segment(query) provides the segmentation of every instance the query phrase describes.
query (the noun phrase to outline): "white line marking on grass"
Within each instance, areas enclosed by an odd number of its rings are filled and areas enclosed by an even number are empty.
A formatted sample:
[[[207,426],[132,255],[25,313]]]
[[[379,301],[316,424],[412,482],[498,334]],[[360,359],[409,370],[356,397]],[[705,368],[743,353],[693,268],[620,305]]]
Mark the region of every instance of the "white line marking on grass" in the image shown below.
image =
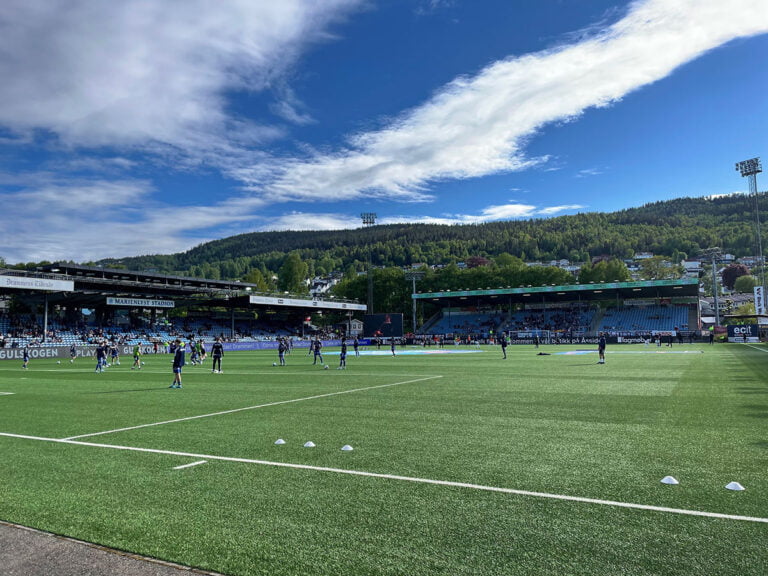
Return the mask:
[[[764,348],[766,347],[759,347],[749,344],[743,344],[746,345],[748,347],[758,350],[762,352],[768,352],[768,349]]]
[[[12,395],[16,393],[8,392],[0,392],[0,395]]]
[[[108,449],[155,454],[177,456],[231,462],[271,466],[284,468],[322,472],[433,485],[442,486],[557,500],[675,514],[711,518],[762,523],[768,523],[768,518],[744,516],[702,511],[681,509],[565,495],[531,491],[458,482],[343,469],[234,457],[219,456],[157,449],[114,445],[33,436],[0,432],[0,436],[5,437]]]
[[[201,460],[199,461],[198,461],[182,465],[174,467],[173,469],[175,470],[179,470],[192,467],[203,464],[208,462],[205,460]]]
[[[282,401],[277,401],[264,404],[233,409],[218,412],[186,417],[165,421],[145,424],[98,432],[68,437],[62,440],[71,440],[132,430],[180,422],[209,417],[224,415],[244,411],[304,401],[317,399],[358,392],[424,381],[444,377],[440,375],[436,375],[412,380],[366,387],[347,390]]]

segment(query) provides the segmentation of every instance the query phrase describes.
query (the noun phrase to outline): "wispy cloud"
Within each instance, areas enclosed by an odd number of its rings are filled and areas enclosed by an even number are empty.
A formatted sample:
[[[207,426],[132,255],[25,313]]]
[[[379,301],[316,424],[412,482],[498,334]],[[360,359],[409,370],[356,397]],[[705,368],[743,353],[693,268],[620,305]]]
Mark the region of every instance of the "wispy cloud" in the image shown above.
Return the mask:
[[[768,13],[761,0],[737,0],[729,3],[688,0],[652,0],[634,3],[625,17],[599,32],[592,31],[577,42],[538,53],[494,62],[476,75],[457,78],[424,103],[377,131],[353,135],[347,148],[299,160],[286,159],[273,180],[245,179],[254,193],[276,202],[317,198],[347,200],[369,195],[399,200],[423,201],[431,199],[430,184],[447,179],[466,179],[531,168],[544,162],[546,158],[525,158],[525,143],[545,125],[575,118],[590,108],[608,106],[633,91],[664,78],[676,68],[733,39],[768,31]]]
[[[585,208],[581,205],[569,205],[545,207],[516,203],[489,206],[474,214],[415,215],[403,216],[388,216],[378,219],[376,223],[381,225],[410,223],[417,224],[444,224],[448,225],[471,224],[545,216],[549,217],[559,214],[571,212]],[[357,215],[338,213],[320,213],[292,212],[276,218],[265,219],[257,226],[261,231],[276,230],[336,230],[360,227],[361,221]]]
[[[190,0],[185,2],[128,0],[118,2],[6,0],[0,4],[0,78],[7,79],[0,84],[0,124],[20,133],[41,129],[54,133],[67,146],[143,146],[150,142],[171,148],[199,157],[209,150],[220,151],[269,141],[277,133],[269,118],[254,121],[230,115],[227,109],[227,91],[264,91],[309,45],[326,39],[329,24],[349,13],[361,0],[253,2],[248,0],[231,0],[225,3]],[[288,91],[286,101],[275,104],[284,114],[299,108],[295,99]]]
[[[587,169],[584,169],[577,172],[575,178],[582,178],[600,175],[603,174],[603,170],[596,168],[591,168]]]
[[[293,212],[268,221],[258,211],[268,205],[292,201],[343,202],[360,198],[429,203],[438,196],[434,185],[445,180],[468,179],[535,168],[548,169],[549,156],[529,157],[526,143],[546,126],[579,117],[586,109],[611,105],[629,93],[666,77],[678,67],[731,40],[768,31],[768,13],[762,0],[651,0],[632,3],[625,16],[609,26],[569,37],[568,42],[545,51],[491,62],[477,74],[456,78],[426,101],[373,130],[350,135],[342,148],[278,157],[267,145],[290,136],[292,127],[314,122],[285,76],[311,44],[332,40],[332,25],[364,6],[364,0],[283,0],[275,2],[189,0],[185,2],[129,0],[120,2],[3,0],[0,9],[0,146],[29,146],[43,135],[47,146],[86,152],[65,171],[106,170],[116,178],[69,179],[42,174],[0,177],[4,190],[4,241],[0,253],[10,261],[65,258],[89,259],[113,255],[177,251],[211,238],[216,226],[242,230],[252,221],[256,227],[355,227],[358,220],[341,214],[311,215]],[[242,195],[180,213],[172,204],[153,197],[154,183],[124,174],[146,159],[190,170],[215,168],[242,187]],[[407,221],[473,222],[563,213],[581,206],[540,207],[512,203],[488,207],[478,213],[416,218]],[[231,93],[270,91],[276,102],[260,116],[244,118],[231,110]],[[433,0],[420,5],[438,9],[443,2]]]

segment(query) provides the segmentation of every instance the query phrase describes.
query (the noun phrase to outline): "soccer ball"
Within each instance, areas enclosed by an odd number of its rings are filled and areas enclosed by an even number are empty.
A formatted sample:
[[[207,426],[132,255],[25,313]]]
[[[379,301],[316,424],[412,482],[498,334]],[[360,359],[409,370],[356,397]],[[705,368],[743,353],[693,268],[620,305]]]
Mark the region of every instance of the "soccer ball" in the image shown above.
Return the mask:
[[[329,369],[329,365],[325,364],[327,365],[324,365],[324,370],[328,370]]]
[[[142,366],[146,364],[145,363],[143,360],[141,363]]]
[[[273,367],[277,365],[276,361],[275,363],[274,361],[272,364]]]
[[[61,361],[59,360],[58,359],[57,364],[61,364]]]

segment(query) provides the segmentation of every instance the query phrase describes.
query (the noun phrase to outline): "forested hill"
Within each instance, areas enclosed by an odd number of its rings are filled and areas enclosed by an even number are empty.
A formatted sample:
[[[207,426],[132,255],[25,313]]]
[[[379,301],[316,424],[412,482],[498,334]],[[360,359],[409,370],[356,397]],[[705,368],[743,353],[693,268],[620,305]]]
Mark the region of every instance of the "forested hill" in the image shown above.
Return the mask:
[[[754,199],[743,194],[714,198],[685,198],[653,203],[612,213],[588,213],[544,219],[519,220],[469,225],[401,224],[337,231],[292,231],[248,233],[202,244],[186,252],[169,255],[155,255],[103,260],[97,265],[214,278],[241,278],[254,268],[265,272],[279,270],[288,253],[296,251],[309,266],[311,273],[326,273],[348,269],[350,265],[360,268],[370,249],[375,266],[404,266],[416,263],[441,264],[465,260],[473,256],[492,257],[507,253],[527,261],[565,259],[575,262],[584,262],[597,255],[609,255],[625,259],[637,252],[649,252],[670,257],[695,256],[703,249],[717,246],[738,256],[756,254]],[[761,208],[767,203],[764,192],[758,199]],[[761,212],[761,221],[766,222],[766,212]]]

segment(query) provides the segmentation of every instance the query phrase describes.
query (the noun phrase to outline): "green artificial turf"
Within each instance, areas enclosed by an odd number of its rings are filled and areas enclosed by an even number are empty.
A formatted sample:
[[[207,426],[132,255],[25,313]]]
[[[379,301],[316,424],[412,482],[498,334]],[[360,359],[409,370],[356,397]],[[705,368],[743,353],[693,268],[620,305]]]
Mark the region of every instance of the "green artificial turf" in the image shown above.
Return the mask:
[[[338,356],[326,354],[329,371],[314,365],[303,350],[288,356],[288,367],[273,367],[275,352],[227,353],[222,374],[211,374],[209,365],[185,368],[183,390],[171,390],[170,356],[150,354],[142,371],[130,370],[130,360],[97,375],[90,361],[33,360],[25,372],[17,362],[0,363],[0,399],[0,432],[36,438],[0,436],[0,519],[104,545],[227,574],[580,575],[760,575],[768,573],[768,523],[687,515],[492,490],[497,488],[768,519],[768,346],[727,345],[609,346],[606,365],[597,365],[593,347],[510,347],[505,361],[498,347],[452,348],[472,353],[349,357],[347,371],[336,370]],[[668,474],[681,481],[676,487],[659,483]],[[747,488],[739,493],[724,488],[732,480]],[[81,444],[36,439],[73,439]],[[204,464],[174,469],[203,459]]]

